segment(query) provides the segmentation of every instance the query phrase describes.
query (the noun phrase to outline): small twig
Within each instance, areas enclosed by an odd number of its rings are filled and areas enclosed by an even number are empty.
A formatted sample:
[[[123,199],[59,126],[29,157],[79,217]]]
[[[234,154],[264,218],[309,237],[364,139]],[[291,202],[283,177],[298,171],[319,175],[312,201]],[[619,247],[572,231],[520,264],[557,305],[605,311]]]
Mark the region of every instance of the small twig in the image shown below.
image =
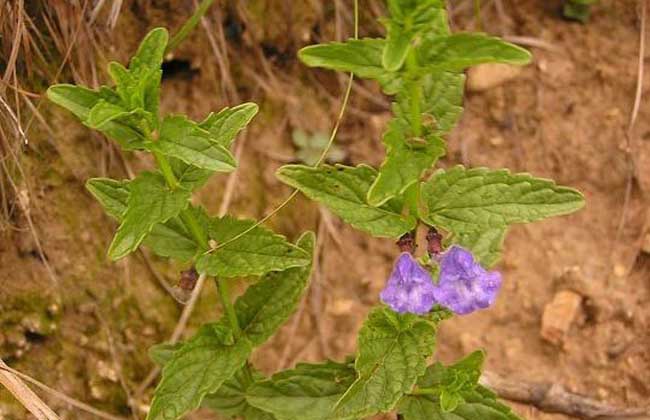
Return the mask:
[[[33,415],[39,420],[59,420],[59,418],[55,412],[51,409],[26,385],[15,375],[8,371],[6,371],[7,366],[0,358],[0,383]]]
[[[310,289],[309,298],[311,317],[315,325],[318,336],[320,349],[324,358],[329,358],[330,354],[327,337],[323,329],[321,321],[323,310],[323,287],[322,282],[324,278],[321,268],[321,260],[323,252],[323,245],[327,236],[326,231],[326,226],[321,216],[318,226],[317,235],[317,240],[314,253],[312,280]]]
[[[123,417],[117,416],[103,412],[87,404],[66,395],[16,370],[9,367],[3,363],[0,362],[0,371],[2,371],[6,374],[7,372],[16,376],[23,380],[32,384],[38,387],[44,391],[61,400],[65,403],[78,409],[92,414],[99,418],[109,420],[127,420]],[[55,414],[55,417],[43,417],[46,419],[58,419]]]
[[[578,394],[567,391],[562,385],[549,383],[539,383],[511,380],[494,373],[486,371],[481,377],[480,382],[491,389],[502,398],[512,401],[531,405],[545,412],[560,413],[584,419],[620,420],[625,419],[629,420],[633,418],[648,419],[649,409],[637,408],[621,408],[612,406]]]
[[[629,205],[631,197],[633,181],[636,169],[636,163],[634,157],[633,132],[640,107],[643,90],[644,67],[645,47],[646,21],[646,11],[647,5],[645,0],[640,0],[641,4],[640,16],[641,20],[638,61],[637,70],[636,91],[633,106],[625,136],[626,140],[627,168],[628,166],[625,194],[623,202],[623,206],[612,247],[611,255],[613,254],[615,247],[619,242],[626,222]]]
[[[215,0],[203,0],[190,18],[184,23],[180,29],[172,38],[169,42],[165,52],[168,53],[174,50],[193,30],[200,21],[214,1]]]

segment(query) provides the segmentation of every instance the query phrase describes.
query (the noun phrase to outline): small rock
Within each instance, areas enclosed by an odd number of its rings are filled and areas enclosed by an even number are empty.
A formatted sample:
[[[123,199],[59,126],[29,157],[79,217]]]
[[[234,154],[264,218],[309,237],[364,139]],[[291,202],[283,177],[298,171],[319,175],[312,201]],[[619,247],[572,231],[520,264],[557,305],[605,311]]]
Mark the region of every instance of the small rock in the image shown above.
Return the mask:
[[[496,147],[501,146],[504,142],[504,140],[502,136],[496,136],[491,138],[490,137],[489,141],[491,145]]]
[[[337,299],[330,305],[328,305],[328,312],[332,314],[337,316],[349,314],[352,310],[354,303],[351,299]]]
[[[579,313],[581,308],[582,298],[579,294],[568,290],[564,290],[557,293],[551,302],[546,305],[542,318],[541,335],[544,339],[555,345],[561,346],[564,342],[570,328]]]
[[[641,245],[641,249],[644,253],[649,254],[650,254],[650,232],[649,232],[645,234]]]
[[[506,64],[494,63],[488,63],[473,67],[468,71],[467,88],[469,92],[482,92],[503,84],[517,77],[522,71],[521,67]]]
[[[614,269],[614,275],[617,277],[621,278],[626,276],[627,272],[627,270],[625,266],[621,264],[615,264]]]

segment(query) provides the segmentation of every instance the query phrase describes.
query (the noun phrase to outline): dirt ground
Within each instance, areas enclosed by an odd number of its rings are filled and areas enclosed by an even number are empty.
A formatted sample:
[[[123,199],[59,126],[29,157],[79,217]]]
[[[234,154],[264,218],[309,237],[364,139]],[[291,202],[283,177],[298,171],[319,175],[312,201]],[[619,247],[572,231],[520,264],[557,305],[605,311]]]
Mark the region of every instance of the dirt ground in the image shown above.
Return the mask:
[[[499,266],[506,282],[494,308],[446,322],[439,333],[438,354],[443,361],[452,361],[480,346],[488,352],[487,368],[509,378],[558,383],[573,391],[622,406],[650,406],[650,235],[650,140],[649,71],[644,74],[641,104],[635,126],[628,134],[638,75],[640,19],[636,0],[602,0],[586,26],[560,19],[558,1],[484,1],[483,30],[494,34],[527,37],[535,61],[504,85],[466,94],[464,116],[449,140],[449,153],[439,164],[503,167],[547,177],[579,189],[586,195],[587,207],[573,215],[510,230]],[[160,285],[157,278],[174,286],[182,268],[144,252],[112,264],[105,255],[115,226],[84,189],[85,178],[97,176],[123,177],[152,163],[140,154],[123,154],[46,102],[31,125],[31,109],[23,98],[12,105],[26,128],[29,144],[15,147],[20,140],[4,124],[2,149],[12,176],[1,178],[0,251],[0,356],[11,366],[67,394],[110,413],[129,416],[129,403],[141,418],[153,387],[139,393],[138,387],[152,367],[145,349],[169,337],[182,308]],[[347,37],[351,31],[351,1],[303,2],[257,0],[213,6],[208,19],[169,59],[163,83],[162,108],[166,113],[187,113],[196,120],[224,106],[250,100],[260,104],[261,112],[245,135],[239,137],[241,160],[229,212],[259,220],[291,193],[273,177],[280,165],[296,160],[291,135],[295,129],[327,134],[337,116],[346,76],[306,69],[296,59],[296,51],[305,44]],[[374,305],[398,251],[391,241],[372,239],[352,229],[301,196],[270,221],[269,226],[293,239],[308,228],[321,234],[320,263],[302,307],[273,340],[254,355],[254,364],[267,373],[304,361],[343,357],[355,351],[355,336],[370,307]],[[84,23],[58,81],[82,80],[91,86],[106,81],[105,64],[110,60],[125,61],[150,27],[165,26],[174,31],[191,12],[193,1],[125,1],[112,30],[107,6],[90,26],[72,11],[61,31],[70,34]],[[390,104],[373,83],[357,82],[337,141],[346,153],[345,163],[380,163],[384,152],[380,139]],[[541,337],[542,314],[555,295],[568,289],[580,296],[581,306],[563,342],[552,344]],[[186,333],[218,315],[214,286],[207,284]],[[214,214],[220,209],[228,176],[216,176],[197,197]],[[378,35],[382,1],[362,1],[361,35]],[[470,2],[454,1],[452,20],[455,30],[476,29]],[[0,390],[0,419],[30,418],[5,390]],[[24,71],[18,78],[23,89],[40,93],[51,79]],[[46,401],[66,419],[94,419],[45,394]],[[526,419],[564,419],[527,406],[517,404],[516,409]],[[196,413],[195,419],[213,419],[208,413]],[[36,105],[41,99],[27,96]]]

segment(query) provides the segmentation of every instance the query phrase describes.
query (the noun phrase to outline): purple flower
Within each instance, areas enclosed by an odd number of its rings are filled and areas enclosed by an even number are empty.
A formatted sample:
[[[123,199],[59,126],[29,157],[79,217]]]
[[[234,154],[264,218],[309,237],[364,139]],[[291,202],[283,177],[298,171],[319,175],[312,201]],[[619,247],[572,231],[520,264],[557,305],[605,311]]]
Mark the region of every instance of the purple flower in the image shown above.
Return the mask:
[[[429,272],[419,265],[409,253],[404,252],[398,258],[393,269],[386,286],[380,295],[381,300],[388,305],[395,311],[399,313],[406,313],[425,314],[429,312],[435,303],[434,294],[435,287]]]
[[[434,297],[436,302],[458,314],[467,314],[479,309],[486,308],[494,303],[502,282],[501,274],[496,271],[487,271],[476,261],[470,252],[459,246],[453,246],[440,256],[440,270],[439,281],[434,290]]]

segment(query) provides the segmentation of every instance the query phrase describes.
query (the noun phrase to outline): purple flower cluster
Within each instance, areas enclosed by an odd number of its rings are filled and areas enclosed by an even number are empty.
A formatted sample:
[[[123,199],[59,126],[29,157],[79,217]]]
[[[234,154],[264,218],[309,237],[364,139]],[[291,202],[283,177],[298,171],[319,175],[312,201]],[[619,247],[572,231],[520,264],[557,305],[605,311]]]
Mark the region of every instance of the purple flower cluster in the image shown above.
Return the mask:
[[[381,293],[381,300],[398,313],[407,313],[424,314],[430,311],[435,304],[448,308],[458,314],[467,314],[482,308],[486,308],[494,303],[502,282],[501,274],[496,271],[487,271],[478,263],[470,252],[459,246],[453,246],[438,257],[440,262],[440,272],[438,284],[434,284],[432,277],[409,253],[402,253],[397,260],[385,288]]]

